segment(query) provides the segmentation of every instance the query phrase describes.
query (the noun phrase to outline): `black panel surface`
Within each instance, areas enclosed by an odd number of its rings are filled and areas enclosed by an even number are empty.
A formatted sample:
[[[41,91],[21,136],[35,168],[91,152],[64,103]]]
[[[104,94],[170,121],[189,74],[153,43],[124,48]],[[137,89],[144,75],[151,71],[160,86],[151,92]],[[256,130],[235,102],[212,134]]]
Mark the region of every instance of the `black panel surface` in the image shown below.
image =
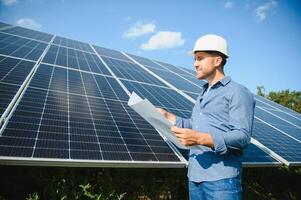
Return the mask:
[[[0,56],[0,98],[0,115],[1,117],[5,110],[16,94],[20,87],[21,86],[32,69],[35,63],[33,62],[25,61],[2,56]]]
[[[21,27],[14,27],[2,30],[1,31],[3,32],[15,35],[25,37],[31,39],[39,40],[41,41],[50,42],[53,36],[49,34],[38,31],[25,28]]]
[[[52,45],[49,49],[42,62],[71,68],[76,70],[80,70],[90,72],[108,75],[111,75],[107,69],[98,57],[94,54],[70,48],[67,48],[63,46]]]
[[[41,158],[75,159],[94,160],[100,160],[151,161],[162,161],[179,162],[179,159],[153,128],[148,124],[144,120],[128,107],[126,102],[121,100],[127,100],[128,96],[125,93],[113,78],[56,67],[41,65],[38,69],[22,99],[17,107],[0,139],[0,154],[3,156],[15,156]]]
[[[46,43],[19,37],[17,36],[7,34],[3,33],[0,32],[0,54],[5,55],[32,60],[36,61],[41,56],[47,45]]]

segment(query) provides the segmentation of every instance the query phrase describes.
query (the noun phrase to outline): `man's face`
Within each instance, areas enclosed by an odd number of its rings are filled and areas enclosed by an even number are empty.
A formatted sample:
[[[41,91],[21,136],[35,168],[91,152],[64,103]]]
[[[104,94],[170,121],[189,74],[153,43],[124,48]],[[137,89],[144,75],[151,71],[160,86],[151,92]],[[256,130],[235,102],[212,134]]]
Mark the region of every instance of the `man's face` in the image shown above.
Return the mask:
[[[207,52],[196,52],[195,55],[195,60],[194,64],[196,71],[196,78],[199,79],[207,79],[214,75],[215,71],[215,69],[216,71],[218,66],[217,63],[218,59],[217,61],[218,56],[206,53]]]

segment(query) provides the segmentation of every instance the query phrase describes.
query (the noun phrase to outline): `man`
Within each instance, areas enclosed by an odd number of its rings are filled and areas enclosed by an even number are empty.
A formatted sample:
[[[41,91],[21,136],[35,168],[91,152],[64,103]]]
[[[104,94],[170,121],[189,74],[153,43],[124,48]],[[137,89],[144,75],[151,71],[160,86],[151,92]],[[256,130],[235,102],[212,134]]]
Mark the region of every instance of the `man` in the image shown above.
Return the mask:
[[[196,77],[199,79],[204,79],[208,82],[203,85],[192,112],[191,119],[185,119],[177,116],[162,109],[158,108],[159,112],[175,125],[171,130],[182,144],[189,146],[197,144],[199,148],[190,150],[188,169],[189,189],[189,196],[191,200],[198,199],[219,199],[228,200],[241,199],[242,150],[246,147],[250,141],[251,134],[254,115],[255,102],[252,94],[243,86],[231,80],[230,76],[225,76],[224,70],[224,66],[228,57],[228,49],[226,40],[219,36],[210,34],[199,38],[196,42],[193,50],[195,59],[194,65],[196,70]]]

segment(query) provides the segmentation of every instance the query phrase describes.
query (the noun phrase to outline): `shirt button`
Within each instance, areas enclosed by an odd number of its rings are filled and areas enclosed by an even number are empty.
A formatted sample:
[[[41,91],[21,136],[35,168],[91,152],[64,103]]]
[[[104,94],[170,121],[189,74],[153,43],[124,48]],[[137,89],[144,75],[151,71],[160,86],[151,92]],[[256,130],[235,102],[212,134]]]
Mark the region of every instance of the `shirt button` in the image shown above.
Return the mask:
[[[202,115],[202,113],[199,114]]]
[[[194,126],[197,128],[198,128],[198,126]]]

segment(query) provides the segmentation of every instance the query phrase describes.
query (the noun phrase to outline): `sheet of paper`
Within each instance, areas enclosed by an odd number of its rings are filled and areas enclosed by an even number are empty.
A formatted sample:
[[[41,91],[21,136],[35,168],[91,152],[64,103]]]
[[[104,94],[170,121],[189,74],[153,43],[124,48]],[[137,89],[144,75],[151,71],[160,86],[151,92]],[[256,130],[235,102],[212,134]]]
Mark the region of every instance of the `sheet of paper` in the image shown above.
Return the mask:
[[[175,136],[172,132],[171,129],[172,124],[159,112],[157,111],[156,107],[152,104],[146,99],[142,99],[134,92],[133,92],[130,97],[129,102],[128,100],[128,105],[134,110],[143,118],[147,121],[158,131],[162,134],[170,141],[178,147],[182,149],[187,149],[196,148],[194,147],[188,147],[180,143],[180,142]]]

